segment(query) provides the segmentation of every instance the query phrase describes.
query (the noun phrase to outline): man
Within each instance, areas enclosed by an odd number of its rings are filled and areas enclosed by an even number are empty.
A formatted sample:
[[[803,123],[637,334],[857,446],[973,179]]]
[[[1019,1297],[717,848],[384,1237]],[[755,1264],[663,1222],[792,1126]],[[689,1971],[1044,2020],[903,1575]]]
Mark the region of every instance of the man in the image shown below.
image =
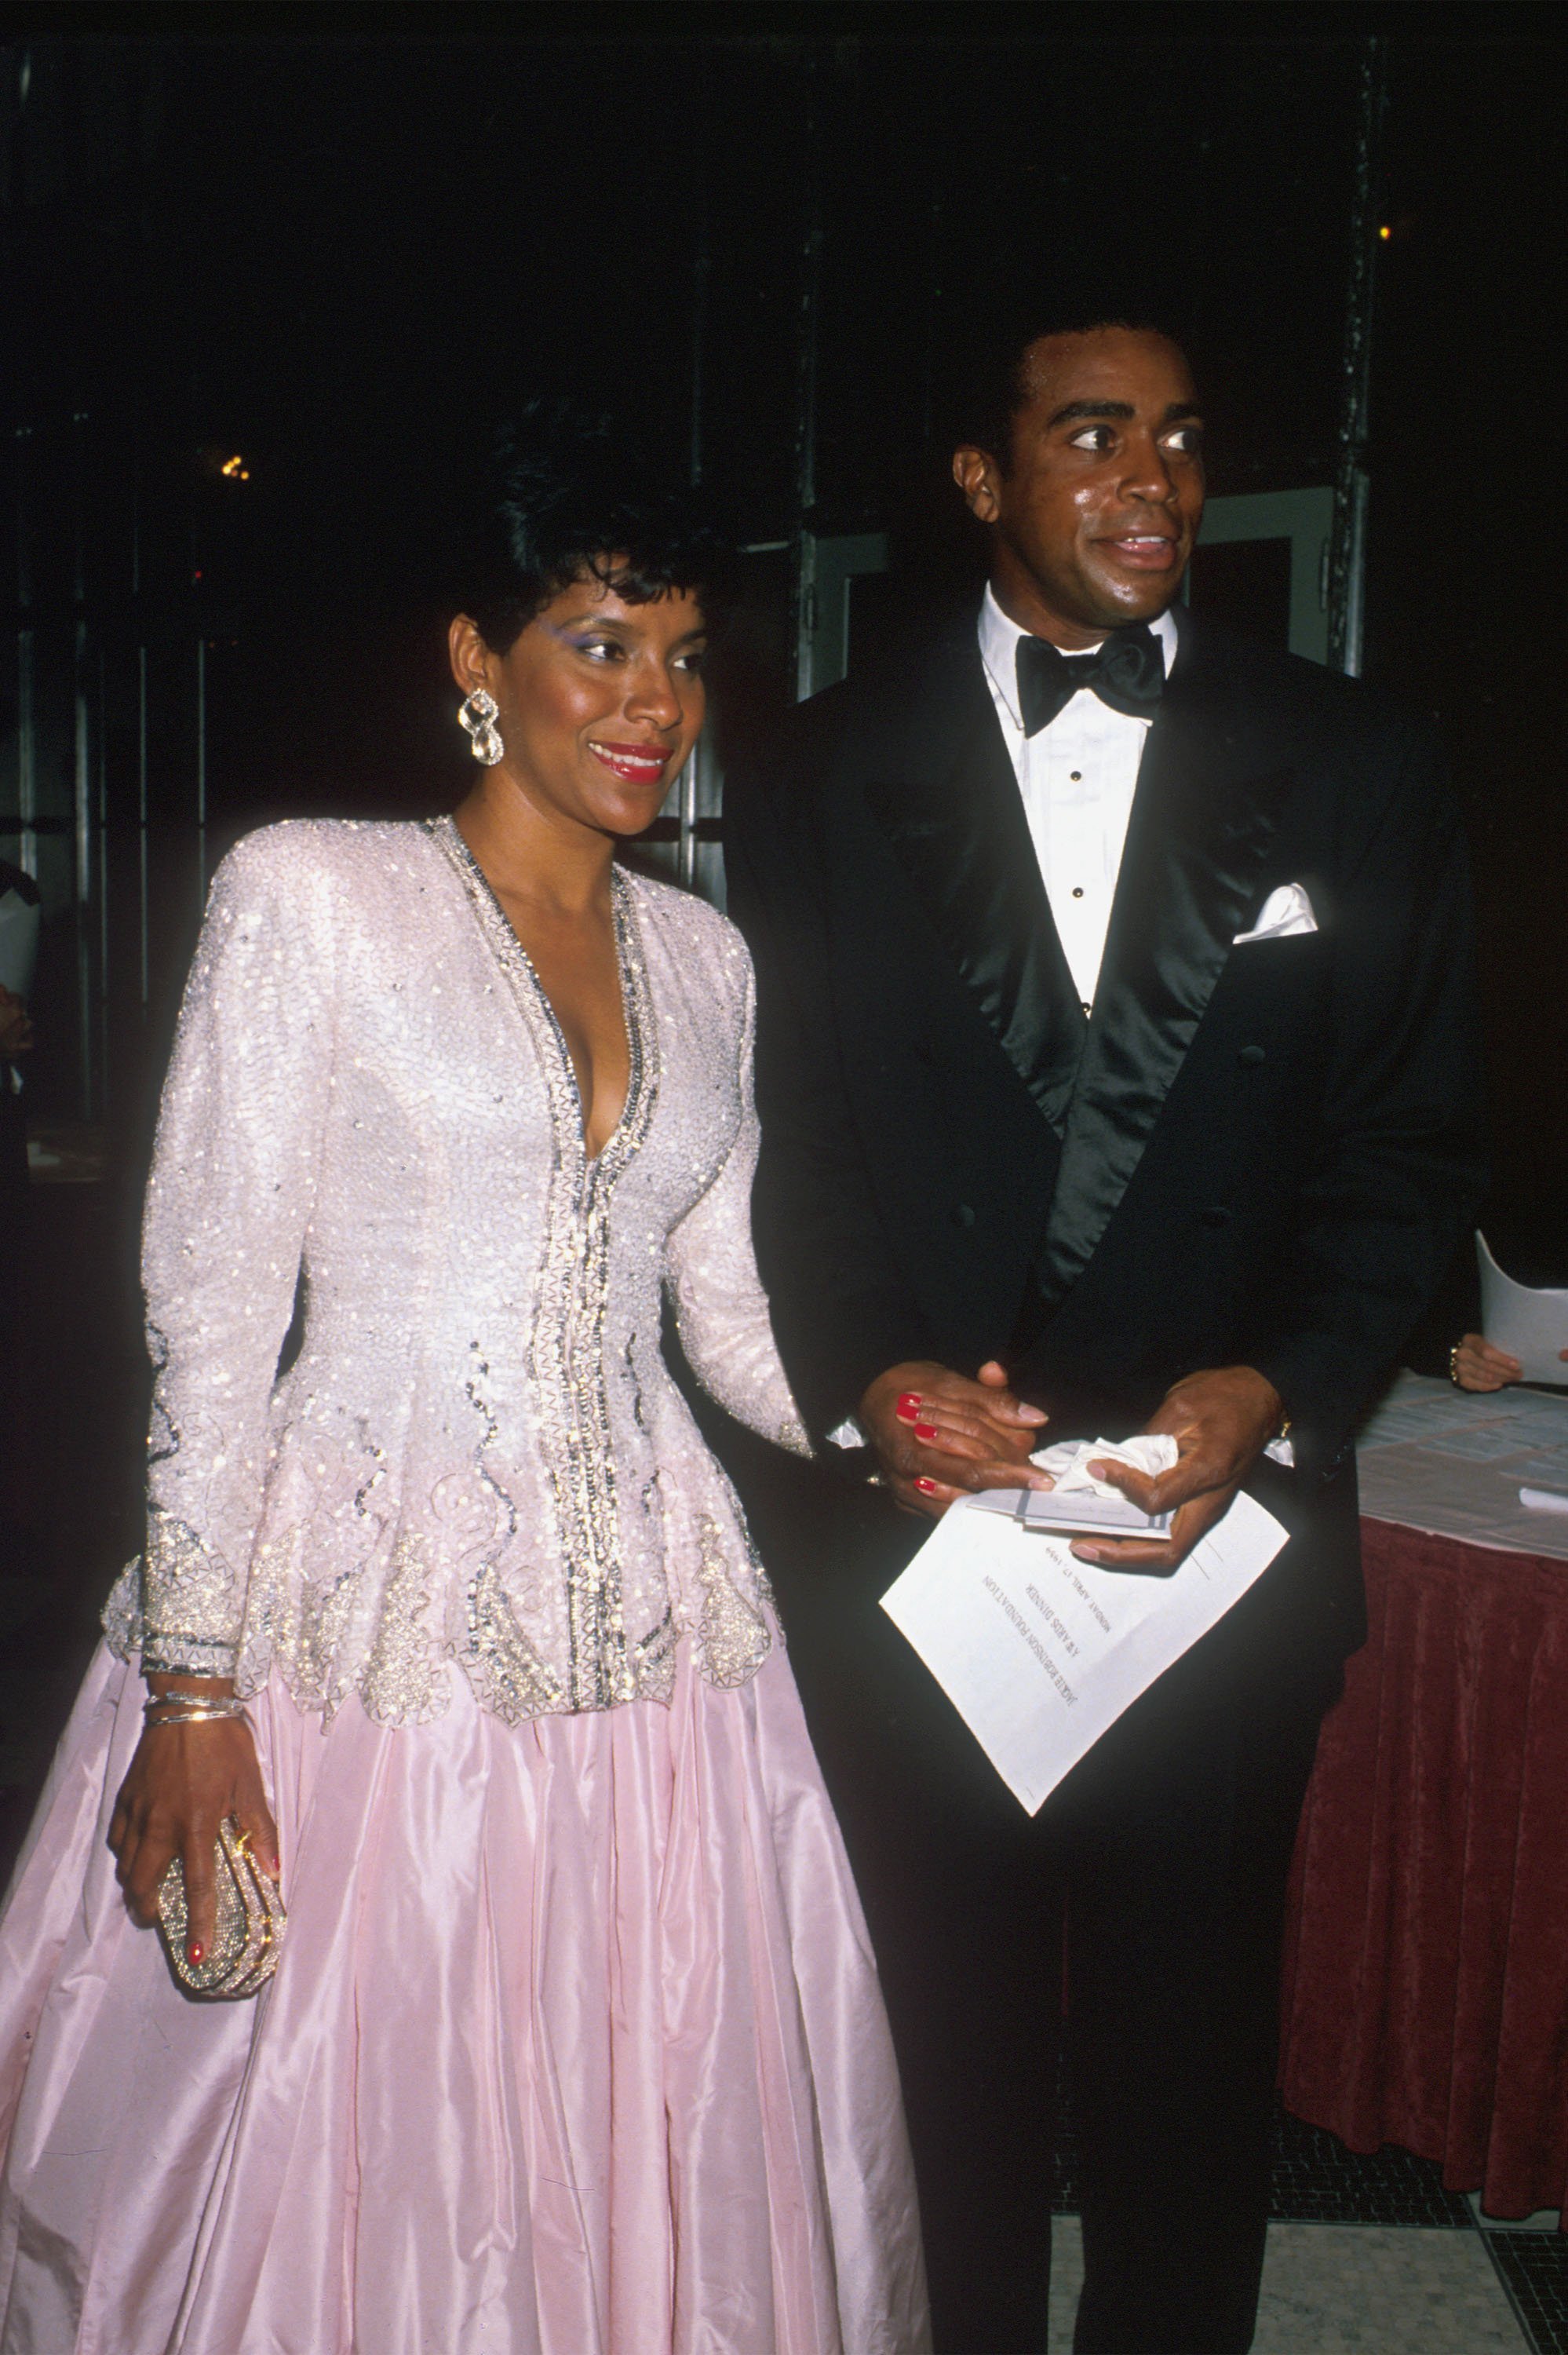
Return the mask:
[[[1086,2260],[1078,2355],[1239,2355],[1251,2344],[1264,2244],[1279,1939],[1288,1857],[1320,1718],[1361,1630],[1352,1428],[1438,1279],[1477,1198],[1476,1086],[1464,858],[1431,730],[1353,683],[1226,635],[1175,606],[1203,507],[1201,414],[1185,357],[1163,333],[1089,315],[1019,336],[953,467],[990,548],[983,608],[801,709],[770,773],[731,796],[730,896],[758,968],[759,1243],[786,1362],[817,1434],[858,1423],[884,1486],[845,1491],[809,1535],[768,1529],[797,1672],[863,1891],[898,2043],[921,2188],[938,2348],[948,2355],[1022,2355],[1044,2345],[1056,2037],[1065,2002]],[[1078,1552],[1141,1575],[1167,1574],[1245,1482],[1292,1534],[1258,1586],[1127,1714],[1031,1822],[876,1604],[936,1515],[964,1490],[1027,1480],[1045,1414],[1049,1440],[1166,1431],[1181,1452],[1164,1476],[1116,1476],[1141,1505],[1178,1508],[1170,1540],[1080,1543]]]

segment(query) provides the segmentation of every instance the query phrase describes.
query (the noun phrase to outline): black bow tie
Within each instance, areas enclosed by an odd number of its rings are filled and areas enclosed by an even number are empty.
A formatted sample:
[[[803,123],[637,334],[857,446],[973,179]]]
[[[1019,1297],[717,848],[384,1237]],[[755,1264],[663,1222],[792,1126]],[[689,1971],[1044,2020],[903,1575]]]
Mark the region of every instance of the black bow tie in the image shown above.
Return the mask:
[[[1139,623],[1116,630],[1093,653],[1070,658],[1051,643],[1034,636],[1022,636],[1016,649],[1016,671],[1020,710],[1026,739],[1052,724],[1078,688],[1088,688],[1110,708],[1132,717],[1151,719],[1157,709],[1166,677],[1160,644],[1149,625]]]

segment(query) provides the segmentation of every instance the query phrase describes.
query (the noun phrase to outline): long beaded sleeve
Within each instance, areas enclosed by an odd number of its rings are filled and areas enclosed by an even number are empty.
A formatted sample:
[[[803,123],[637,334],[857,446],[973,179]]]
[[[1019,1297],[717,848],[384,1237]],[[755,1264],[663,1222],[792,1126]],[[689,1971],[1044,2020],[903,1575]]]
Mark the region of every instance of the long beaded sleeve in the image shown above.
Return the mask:
[[[665,1273],[683,1348],[697,1378],[710,1395],[737,1421],[791,1452],[810,1456],[812,1449],[777,1349],[768,1299],[758,1272],[751,1229],[751,1194],[760,1142],[754,1096],[755,982],[747,962],[739,1070],[741,1119],[731,1148],[712,1184],[668,1236]]]
[[[143,1665],[215,1676],[234,1672],[268,1461],[270,1398],[291,1317],[318,1173],[332,1072],[332,943],[323,881],[300,861],[281,870],[263,836],[240,844],[218,868],[186,992],[161,1107],[144,1220],[143,1261],[149,1348],[156,1373],[149,1447],[147,1532],[141,1582]]]

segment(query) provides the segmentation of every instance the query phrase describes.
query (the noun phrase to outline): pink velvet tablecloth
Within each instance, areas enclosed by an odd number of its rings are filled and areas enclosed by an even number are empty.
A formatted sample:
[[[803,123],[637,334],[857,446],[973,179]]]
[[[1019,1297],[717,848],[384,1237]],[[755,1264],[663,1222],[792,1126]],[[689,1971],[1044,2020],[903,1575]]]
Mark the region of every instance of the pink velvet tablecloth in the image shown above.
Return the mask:
[[[1481,2191],[1486,2211],[1503,2219],[1568,2205],[1568,1562],[1478,1547],[1383,1522],[1362,1522],[1371,1633],[1367,1646],[1348,1663],[1344,1698],[1325,1723],[1298,1847],[1285,1955],[1281,2086],[1287,2108],[1364,2153],[1390,2141],[1442,2164],[1449,2189]]]

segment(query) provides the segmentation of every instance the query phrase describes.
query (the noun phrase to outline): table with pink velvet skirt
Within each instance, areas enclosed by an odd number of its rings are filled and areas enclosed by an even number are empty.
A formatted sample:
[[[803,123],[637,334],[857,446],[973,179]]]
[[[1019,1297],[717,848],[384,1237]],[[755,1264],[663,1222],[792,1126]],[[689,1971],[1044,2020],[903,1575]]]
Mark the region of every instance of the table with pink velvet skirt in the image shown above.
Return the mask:
[[[1325,1723],[1298,1847],[1284,1973],[1281,2085],[1287,2108],[1364,2153],[1392,2142],[1442,2164],[1449,2189],[1480,2191],[1487,2212],[1507,2219],[1568,2205],[1568,1562],[1367,1518],[1362,1527],[1370,1623],[1368,1645],[1348,1663],[1344,1697]]]

